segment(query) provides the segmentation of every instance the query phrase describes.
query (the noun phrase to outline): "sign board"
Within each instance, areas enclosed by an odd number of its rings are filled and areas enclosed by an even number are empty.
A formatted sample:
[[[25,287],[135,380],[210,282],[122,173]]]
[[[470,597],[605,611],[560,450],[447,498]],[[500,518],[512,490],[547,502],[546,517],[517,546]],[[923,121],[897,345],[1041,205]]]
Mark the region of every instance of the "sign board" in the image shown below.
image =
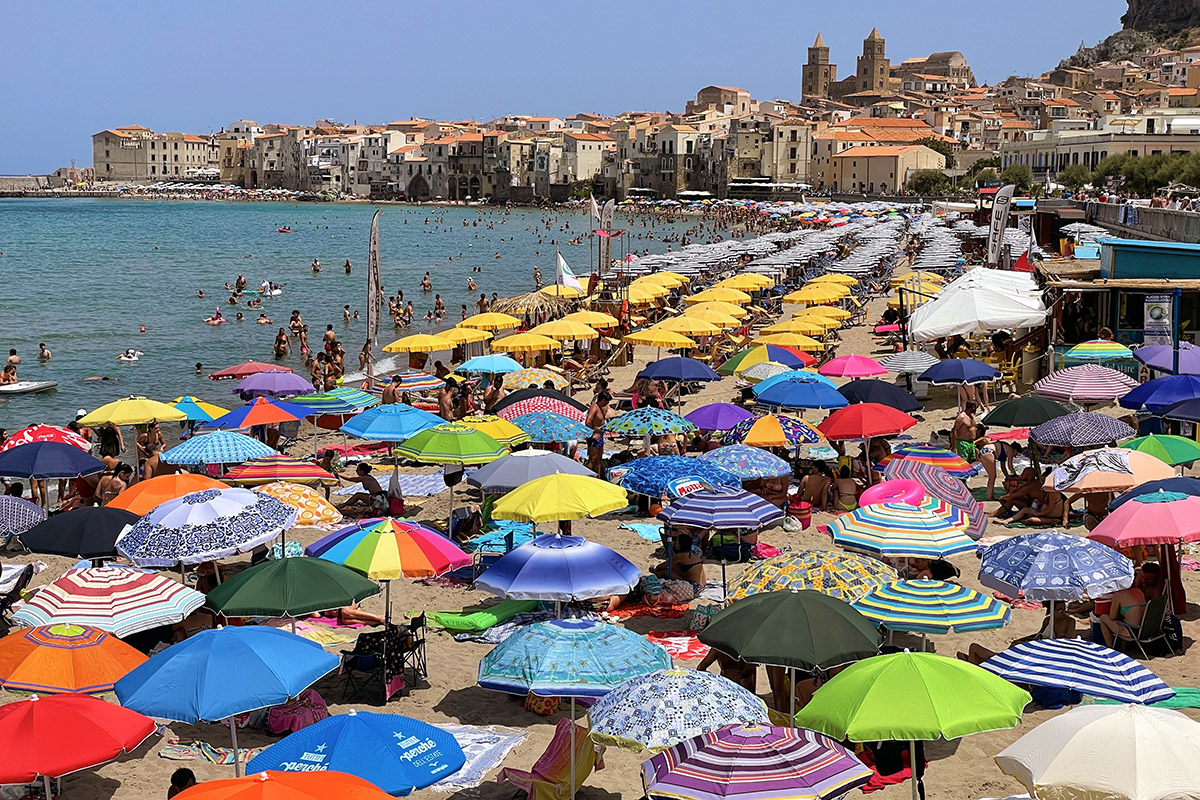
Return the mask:
[[[1172,294],[1146,294],[1144,301],[1144,343],[1148,345],[1170,345],[1173,341],[1173,335]]]

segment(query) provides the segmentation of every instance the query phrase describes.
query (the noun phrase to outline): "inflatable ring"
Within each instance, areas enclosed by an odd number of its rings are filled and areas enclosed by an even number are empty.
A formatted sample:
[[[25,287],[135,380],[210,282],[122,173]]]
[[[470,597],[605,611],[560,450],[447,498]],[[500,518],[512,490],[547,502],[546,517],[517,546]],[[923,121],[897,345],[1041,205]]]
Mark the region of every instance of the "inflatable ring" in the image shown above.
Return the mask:
[[[869,487],[862,492],[859,498],[859,506],[882,503],[904,503],[910,505],[920,505],[926,498],[927,494],[925,488],[918,482],[911,480],[898,479],[884,481]]]

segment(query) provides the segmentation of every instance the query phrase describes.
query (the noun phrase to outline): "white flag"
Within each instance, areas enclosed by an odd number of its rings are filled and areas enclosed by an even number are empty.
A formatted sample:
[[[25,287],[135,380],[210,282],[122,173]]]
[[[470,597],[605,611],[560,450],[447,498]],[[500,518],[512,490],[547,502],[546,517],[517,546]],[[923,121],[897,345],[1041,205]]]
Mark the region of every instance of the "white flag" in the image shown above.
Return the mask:
[[[560,285],[572,288],[582,292],[583,288],[561,254],[556,252],[557,282]]]
[[[590,197],[590,204],[592,217],[598,225],[600,221],[600,210],[595,198],[594,195]]]

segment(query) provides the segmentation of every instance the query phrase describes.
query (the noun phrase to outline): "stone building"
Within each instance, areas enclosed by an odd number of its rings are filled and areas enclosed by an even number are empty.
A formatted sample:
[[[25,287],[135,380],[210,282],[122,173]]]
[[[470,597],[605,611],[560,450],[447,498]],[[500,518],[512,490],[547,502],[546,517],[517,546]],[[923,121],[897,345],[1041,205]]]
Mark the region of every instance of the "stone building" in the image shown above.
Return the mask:
[[[964,55],[958,51],[933,52],[930,56],[907,59],[893,68],[894,77],[903,79],[916,74],[941,77],[958,87],[967,88],[977,86],[975,77]]]
[[[825,44],[822,35],[819,31],[813,45],[808,48],[808,56],[807,63],[802,66],[802,92],[803,98],[806,102],[812,98],[828,98],[833,84],[837,81],[837,65],[830,62],[830,49]]]
[[[134,125],[99,132],[93,135],[93,167],[97,181],[122,183],[187,182],[214,179],[219,175],[219,150],[216,138],[180,133],[156,134],[145,127]]]
[[[859,145],[833,156],[832,184],[830,188],[834,191],[859,192],[867,194],[887,194],[903,187],[912,171],[925,169],[940,170],[945,169],[945,156],[922,145],[891,146],[871,146]]]
[[[707,86],[699,91],[695,101],[688,101],[685,107],[685,115],[697,114],[709,110],[715,110],[723,114],[741,115],[752,111],[753,101],[749,92],[741,88],[718,86]]]

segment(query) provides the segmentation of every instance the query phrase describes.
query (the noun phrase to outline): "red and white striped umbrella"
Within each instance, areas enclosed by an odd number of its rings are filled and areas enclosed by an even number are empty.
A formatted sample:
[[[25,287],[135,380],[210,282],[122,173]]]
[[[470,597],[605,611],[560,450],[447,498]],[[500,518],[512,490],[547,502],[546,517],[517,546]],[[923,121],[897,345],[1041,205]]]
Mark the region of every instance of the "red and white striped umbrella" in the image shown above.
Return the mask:
[[[22,429],[13,434],[0,445],[0,452],[6,451],[17,446],[39,442],[56,442],[74,446],[86,452],[91,450],[92,444],[84,437],[68,429],[44,424],[39,424]]]
[[[1085,404],[1091,404],[1114,401],[1138,386],[1137,382],[1125,374],[1113,369],[1093,364],[1082,364],[1053,372],[1035,383],[1034,390],[1039,397]]]
[[[539,412],[552,412],[581,423],[585,421],[587,415],[571,404],[553,397],[532,397],[521,400],[495,412],[499,416],[510,421],[523,414]]]

